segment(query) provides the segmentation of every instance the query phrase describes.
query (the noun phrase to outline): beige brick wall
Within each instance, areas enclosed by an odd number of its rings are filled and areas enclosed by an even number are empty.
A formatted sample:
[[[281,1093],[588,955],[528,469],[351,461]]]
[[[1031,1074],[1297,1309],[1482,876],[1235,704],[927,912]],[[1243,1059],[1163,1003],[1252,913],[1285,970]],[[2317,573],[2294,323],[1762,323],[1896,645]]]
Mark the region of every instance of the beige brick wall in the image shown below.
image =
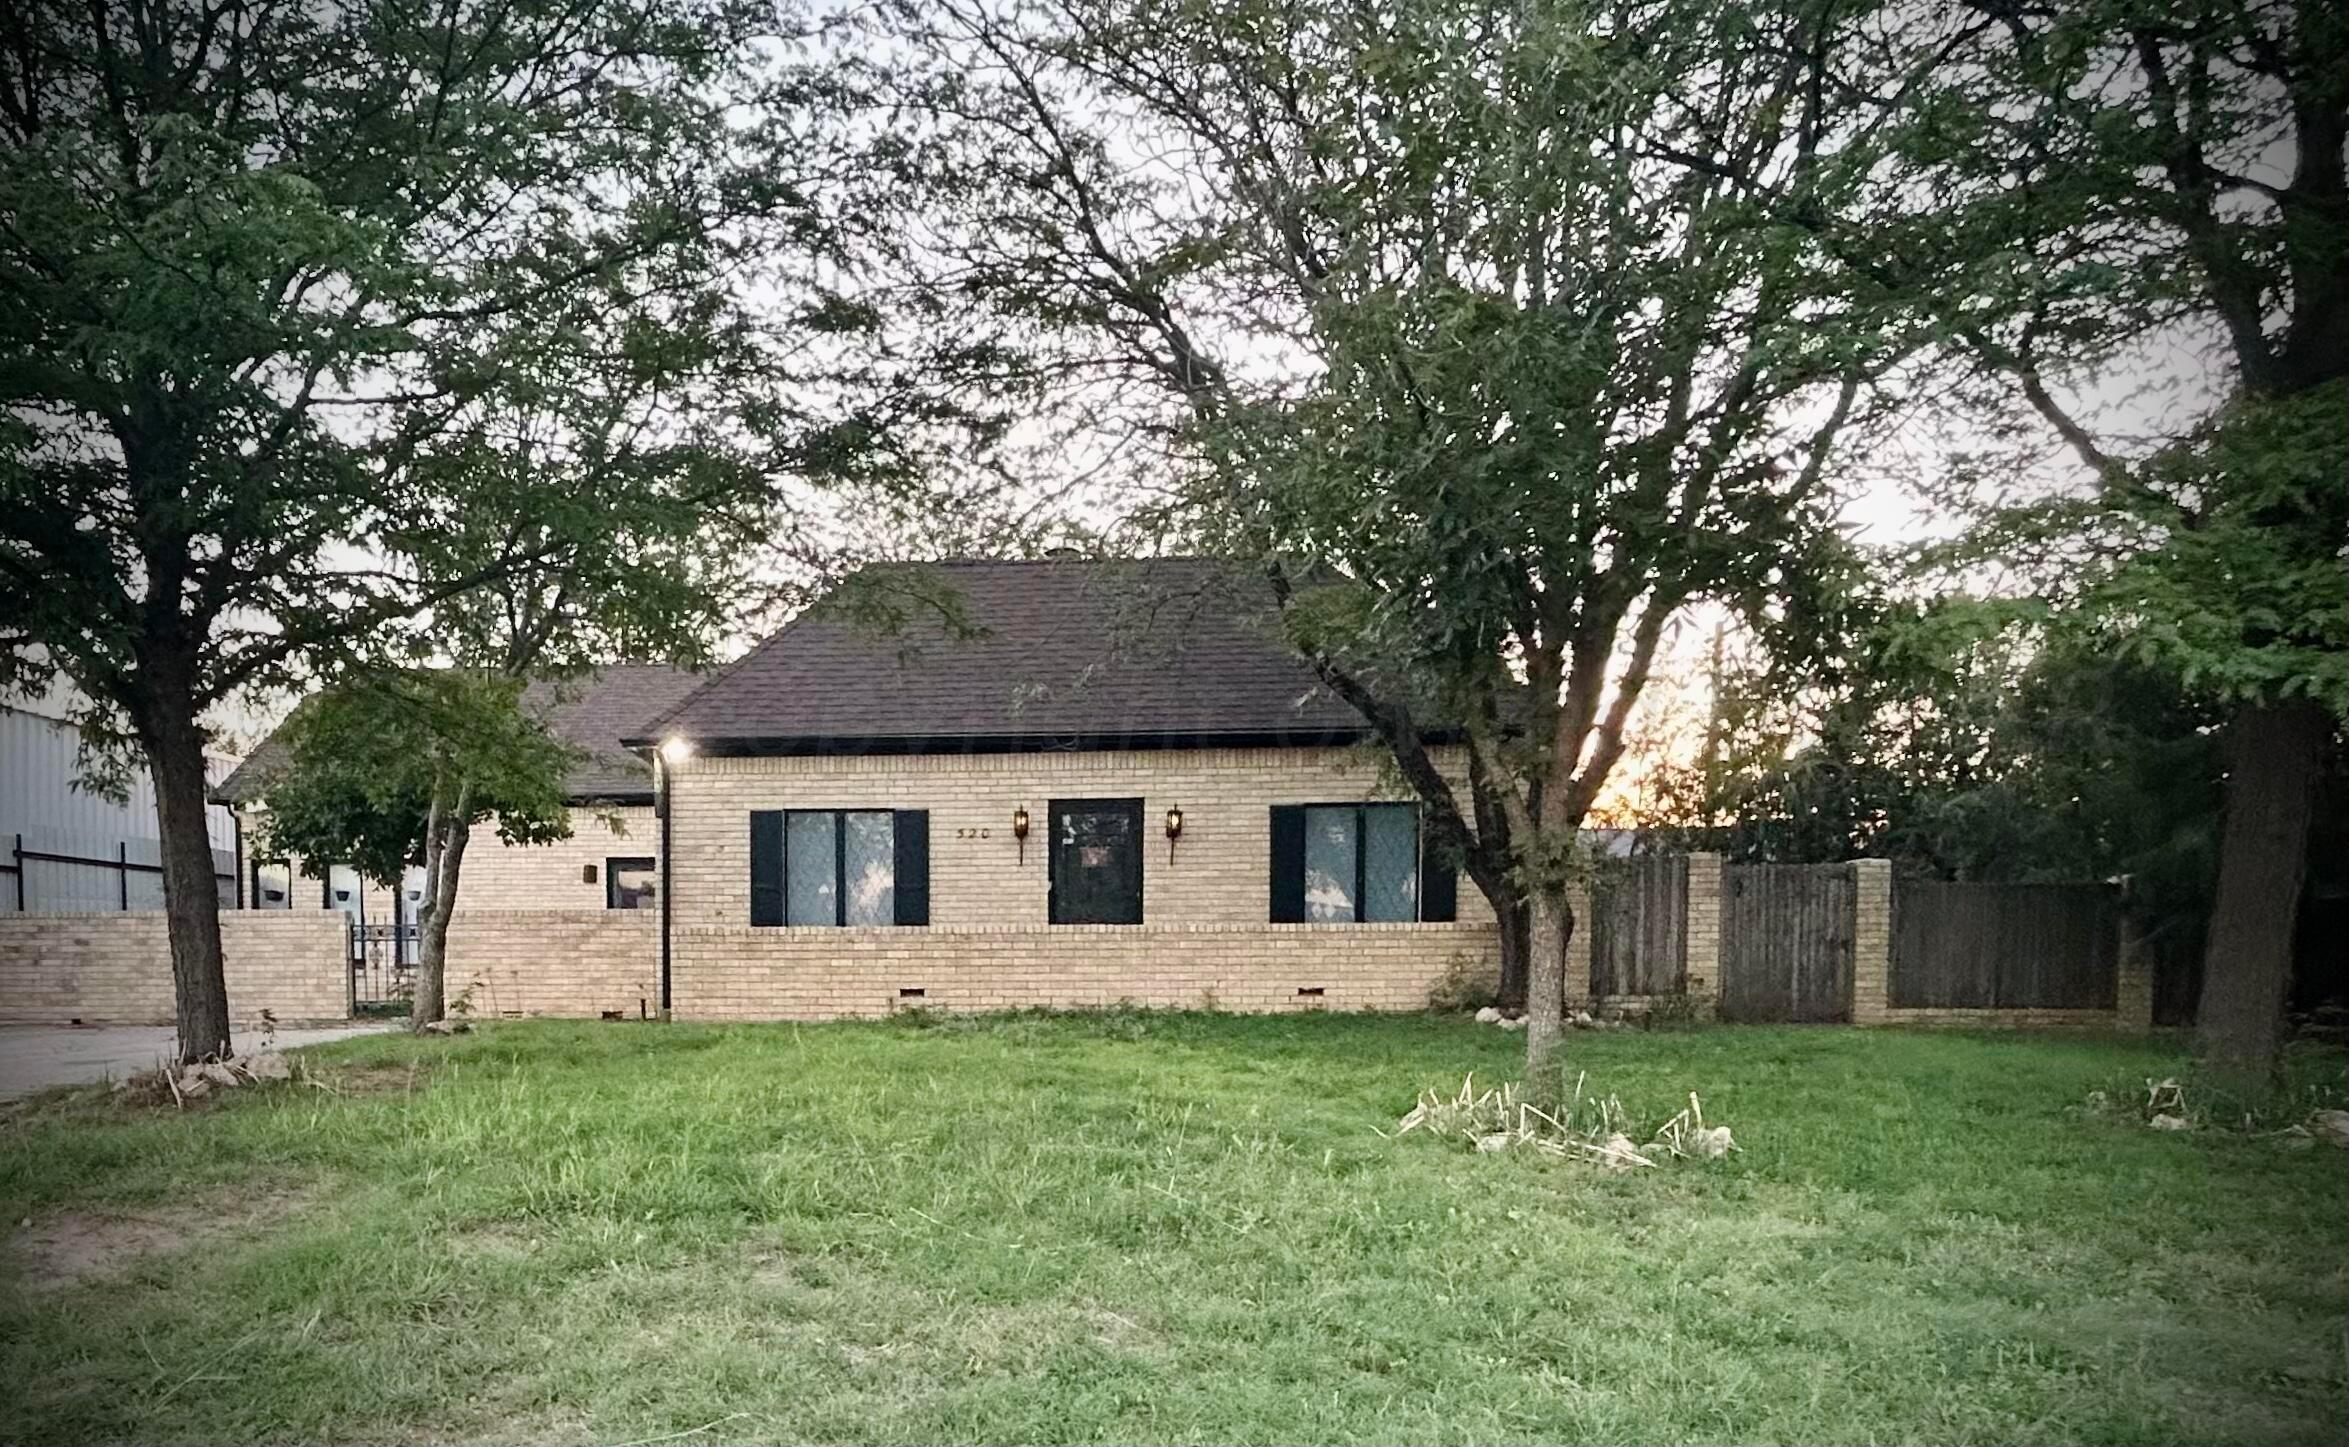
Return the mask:
[[[466,996],[470,1013],[479,1019],[544,1015],[590,1019],[614,1010],[629,1018],[658,1010],[658,911],[603,909],[536,910],[460,908],[451,922],[448,944],[448,999]]]
[[[742,926],[748,922],[748,815],[756,809],[921,808],[929,809],[933,927],[1047,925],[1046,836],[1052,799],[1139,797],[1144,800],[1144,925],[1265,925],[1269,912],[1270,805],[1410,797],[1384,787],[1376,756],[1357,750],[1323,748],[1105,751],[1018,754],[698,759],[672,775],[673,907],[679,929]],[[1463,922],[1491,922],[1483,896],[1463,876],[1458,898]],[[1171,855],[1161,828],[1169,806],[1184,810],[1184,833]],[[1013,811],[1024,806],[1032,819],[1024,856],[1010,830]]]
[[[473,828],[461,870],[458,910],[563,909],[601,909],[605,906],[604,865],[610,857],[658,857],[658,824],[650,805],[571,809],[572,837],[546,845],[511,845],[500,839],[492,822]],[[396,922],[394,890],[388,885],[362,880],[365,921],[372,926]],[[303,860],[294,858],[293,913],[323,908],[323,881],[299,873]],[[257,811],[246,813],[249,840],[260,823]],[[583,866],[597,866],[594,881],[583,879]],[[245,888],[250,901],[250,858]]]
[[[1721,958],[1724,861],[1720,854],[1701,852],[1688,855],[1684,945],[1686,990],[1698,1001],[1700,1011],[1709,1011],[1718,998]]]
[[[605,904],[604,866],[610,857],[658,857],[658,824],[650,805],[605,809],[574,808],[571,812],[572,837],[546,845],[516,847],[497,838],[493,824],[475,826],[464,858],[458,895],[458,916],[472,910],[500,911],[569,909],[603,911]],[[595,866],[594,882],[583,880],[584,866]]]
[[[1121,1004],[1251,1010],[1418,1010],[1457,957],[1486,961],[1497,948],[1490,925],[1235,925],[894,929],[696,927],[673,937],[676,1014],[687,1019],[812,1019],[876,1015],[907,1007],[983,1010],[1034,1006],[1082,1008]]]
[[[171,1023],[173,1016],[173,985],[165,914],[159,911],[0,915],[0,1019],[16,1022]],[[226,912],[221,919],[225,980],[233,1024],[249,1028],[267,1009],[279,1024],[345,1019],[350,1014],[345,925],[339,913],[299,912]]]
[[[1891,940],[1892,873],[1888,860],[1861,860],[1854,862],[1854,930],[1851,1019],[1854,1024],[1886,1023],[1889,1016],[1889,964]]]
[[[1348,749],[1222,749],[1005,754],[691,760],[672,774],[674,1006],[683,1018],[818,1018],[920,1005],[964,1009],[1133,1003],[1251,1009],[1417,1009],[1457,957],[1487,961],[1497,949],[1485,901],[1463,878],[1458,925],[1270,925],[1270,805],[1406,797],[1385,786],[1376,756]],[[748,824],[751,811],[787,808],[924,808],[930,812],[931,926],[922,929],[751,928],[748,924]],[[1135,796],[1145,801],[1144,922],[1142,926],[1049,926],[1046,839],[1051,800]],[[1170,856],[1162,825],[1168,807],[1184,810],[1184,833]],[[1032,823],[1024,851],[1011,832],[1012,813],[1026,807]]]

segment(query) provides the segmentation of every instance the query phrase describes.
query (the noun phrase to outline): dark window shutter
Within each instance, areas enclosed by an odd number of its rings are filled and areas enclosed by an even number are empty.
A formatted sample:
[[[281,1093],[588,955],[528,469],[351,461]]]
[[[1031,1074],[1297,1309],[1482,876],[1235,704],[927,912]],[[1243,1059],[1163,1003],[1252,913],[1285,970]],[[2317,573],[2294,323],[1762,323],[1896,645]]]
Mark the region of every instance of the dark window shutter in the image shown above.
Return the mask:
[[[1423,817],[1420,834],[1420,919],[1424,922],[1455,922],[1457,917],[1457,871],[1444,852],[1429,842]]]
[[[784,817],[782,811],[753,811],[750,816],[750,923],[754,926],[779,926],[785,923],[784,896]]]
[[[1270,813],[1270,921],[1276,923],[1304,922],[1305,917],[1305,878],[1306,812],[1304,806],[1272,806]]]
[[[895,924],[902,926],[926,926],[929,922],[930,894],[929,852],[929,818],[927,810],[897,810],[894,816],[894,882]]]

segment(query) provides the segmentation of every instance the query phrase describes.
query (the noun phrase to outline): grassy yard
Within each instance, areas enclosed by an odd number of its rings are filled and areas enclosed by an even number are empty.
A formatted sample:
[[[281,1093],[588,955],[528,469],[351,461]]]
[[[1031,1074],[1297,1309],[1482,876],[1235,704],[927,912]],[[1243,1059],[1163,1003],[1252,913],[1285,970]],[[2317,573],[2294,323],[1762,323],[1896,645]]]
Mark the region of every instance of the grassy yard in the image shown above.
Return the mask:
[[[2175,1069],[2174,1045],[1757,1028],[1570,1037],[1578,1067],[1650,1123],[1695,1088],[1745,1148],[1727,1162],[1615,1177],[1534,1154],[1480,1156],[1421,1137],[1381,1138],[1420,1087],[1508,1074],[1523,1038],[1445,1018],[1116,1015],[801,1027],[508,1024],[448,1042],[374,1037],[318,1052],[338,1095],[302,1084],[252,1089],[185,1117],[81,1093],[1,1121],[0,1440],[638,1441],[706,1427],[681,1441],[1377,1440],[2126,1442],[2343,1440],[2349,1179],[2341,1153],[2208,1134],[2166,1135],[2081,1111],[2087,1090]]]

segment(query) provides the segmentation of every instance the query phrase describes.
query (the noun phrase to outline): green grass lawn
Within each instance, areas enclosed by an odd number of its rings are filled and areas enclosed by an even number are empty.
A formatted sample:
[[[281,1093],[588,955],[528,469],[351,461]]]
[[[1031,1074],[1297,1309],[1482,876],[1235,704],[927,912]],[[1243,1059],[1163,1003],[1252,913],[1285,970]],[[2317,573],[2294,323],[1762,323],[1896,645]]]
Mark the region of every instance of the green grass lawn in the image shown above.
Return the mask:
[[[1106,1015],[798,1027],[505,1024],[457,1040],[363,1039],[317,1052],[340,1094],[301,1084],[253,1089],[184,1117],[82,1092],[0,1121],[0,1221],[17,1234],[0,1267],[0,1440],[638,1441],[707,1427],[680,1441],[1552,1441],[2319,1442],[2344,1438],[2349,1176],[2341,1153],[2209,1133],[2166,1135],[2080,1110],[2086,1091],[2177,1068],[2176,1044],[1756,1028],[1570,1036],[1576,1066],[1652,1124],[1694,1088],[1745,1149],[1727,1161],[1618,1177],[1530,1152],[1482,1156],[1425,1137],[1381,1138],[1420,1087],[1509,1074],[1523,1039],[1449,1017]],[[35,1259],[34,1238],[83,1249]]]

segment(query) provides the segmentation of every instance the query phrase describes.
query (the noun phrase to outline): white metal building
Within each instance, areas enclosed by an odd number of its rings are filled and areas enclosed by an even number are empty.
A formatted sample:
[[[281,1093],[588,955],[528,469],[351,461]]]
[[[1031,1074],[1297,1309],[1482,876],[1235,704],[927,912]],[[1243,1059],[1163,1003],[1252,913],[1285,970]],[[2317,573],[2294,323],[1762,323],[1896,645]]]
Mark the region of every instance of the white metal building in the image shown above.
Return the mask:
[[[80,786],[77,731],[68,718],[68,703],[55,692],[45,697],[0,699],[0,911],[101,911],[163,908],[159,831],[152,783],[143,768],[133,773],[127,798],[120,803]],[[229,807],[209,806],[209,830],[222,905],[233,908],[239,900],[237,823]],[[209,757],[207,775],[214,784],[234,768],[234,758]]]

